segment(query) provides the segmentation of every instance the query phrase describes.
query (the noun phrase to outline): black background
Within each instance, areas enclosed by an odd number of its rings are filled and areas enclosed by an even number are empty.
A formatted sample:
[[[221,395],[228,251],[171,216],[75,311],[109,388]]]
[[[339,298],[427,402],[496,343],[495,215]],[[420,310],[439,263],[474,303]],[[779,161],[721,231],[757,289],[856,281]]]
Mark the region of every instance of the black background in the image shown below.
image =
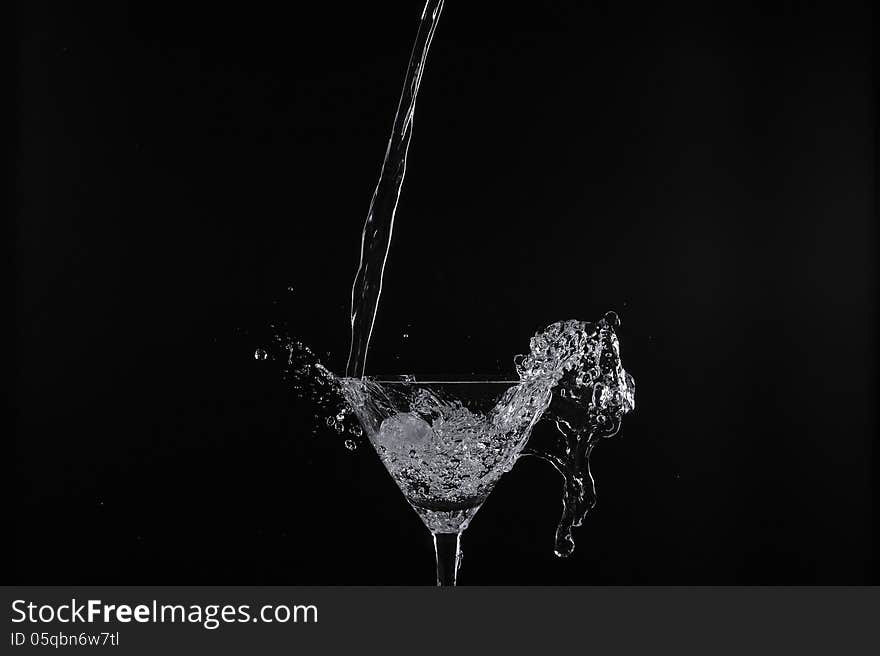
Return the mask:
[[[875,135],[870,12],[866,3],[770,2],[636,8],[629,3],[448,1],[429,60],[368,373],[505,374],[534,331],[560,318],[596,319],[609,308],[621,314],[622,355],[637,384],[637,410],[594,456],[600,503],[577,534],[578,548],[568,561],[551,554],[561,484],[548,468],[526,459],[500,483],[466,534],[461,583],[783,584],[875,582],[872,439],[875,427],[876,230],[874,212]],[[199,6],[176,3],[26,3],[18,11],[17,216],[15,227],[15,431],[13,495],[15,582],[70,584],[417,584],[433,582],[429,536],[368,447],[351,454],[327,428],[312,435],[311,408],[288,391],[272,364],[253,360],[278,316],[340,371],[348,351],[348,301],[363,221],[388,136],[419,12],[419,3],[257,3]]]

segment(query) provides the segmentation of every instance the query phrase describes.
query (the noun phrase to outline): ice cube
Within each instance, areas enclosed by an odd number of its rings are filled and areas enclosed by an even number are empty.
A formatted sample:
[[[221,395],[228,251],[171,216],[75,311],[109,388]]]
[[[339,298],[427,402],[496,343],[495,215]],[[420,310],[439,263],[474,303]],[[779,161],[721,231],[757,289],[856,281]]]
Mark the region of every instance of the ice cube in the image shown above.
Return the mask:
[[[429,424],[417,416],[407,413],[398,413],[384,420],[376,437],[377,444],[382,446],[389,451],[401,455],[407,455],[412,449],[419,450],[424,449],[432,442],[434,435],[433,430]]]

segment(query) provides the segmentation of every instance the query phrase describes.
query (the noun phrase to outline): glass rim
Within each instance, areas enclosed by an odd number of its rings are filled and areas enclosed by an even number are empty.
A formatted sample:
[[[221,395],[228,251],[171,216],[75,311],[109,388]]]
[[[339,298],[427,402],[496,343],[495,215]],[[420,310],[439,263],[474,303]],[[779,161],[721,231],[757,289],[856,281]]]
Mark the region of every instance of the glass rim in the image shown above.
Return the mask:
[[[390,375],[386,374],[382,375],[357,377],[346,377],[342,380],[350,380],[367,381],[382,384],[456,384],[503,384],[510,385],[519,384],[524,381],[519,379],[499,378],[486,378],[482,377],[478,378],[462,379],[445,379],[430,377],[427,379],[423,380],[411,374],[397,375]]]

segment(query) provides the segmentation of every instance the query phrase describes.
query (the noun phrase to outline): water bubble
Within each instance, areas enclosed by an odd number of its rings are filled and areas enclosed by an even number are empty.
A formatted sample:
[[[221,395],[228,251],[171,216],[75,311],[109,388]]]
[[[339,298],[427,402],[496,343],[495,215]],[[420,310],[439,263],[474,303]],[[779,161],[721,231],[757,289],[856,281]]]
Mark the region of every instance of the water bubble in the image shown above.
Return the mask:
[[[287,288],[287,292],[290,293],[294,293],[294,289],[292,286],[288,286]]]
[[[261,348],[257,348],[254,353],[254,359],[258,361],[262,361],[267,360],[268,354],[265,350]]]
[[[407,339],[409,338],[409,334],[407,333],[403,333],[402,337],[404,338],[402,339]]]
[[[357,449],[357,444],[354,440],[350,439],[346,439],[344,444],[347,449],[353,451]]]

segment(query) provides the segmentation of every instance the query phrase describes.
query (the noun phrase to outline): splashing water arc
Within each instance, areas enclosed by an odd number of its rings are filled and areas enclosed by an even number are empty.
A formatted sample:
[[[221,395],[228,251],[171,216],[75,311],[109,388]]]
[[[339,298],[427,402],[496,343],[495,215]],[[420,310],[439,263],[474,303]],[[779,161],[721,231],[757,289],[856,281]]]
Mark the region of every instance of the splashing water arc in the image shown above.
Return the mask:
[[[556,444],[528,448],[522,453],[535,456],[550,463],[563,477],[563,513],[557,529],[555,553],[563,558],[574,551],[572,528],[579,526],[596,502],[595,482],[590,471],[590,454],[600,439],[614,436],[619,430],[623,416],[635,409],[635,384],[631,375],[624,370],[620,356],[619,342],[614,329],[621,325],[616,313],[610,312],[597,322],[566,321],[555,323],[533,337],[530,343],[531,352],[516,365],[522,380],[545,378],[553,391],[553,399],[543,417],[555,423],[560,438]]]

